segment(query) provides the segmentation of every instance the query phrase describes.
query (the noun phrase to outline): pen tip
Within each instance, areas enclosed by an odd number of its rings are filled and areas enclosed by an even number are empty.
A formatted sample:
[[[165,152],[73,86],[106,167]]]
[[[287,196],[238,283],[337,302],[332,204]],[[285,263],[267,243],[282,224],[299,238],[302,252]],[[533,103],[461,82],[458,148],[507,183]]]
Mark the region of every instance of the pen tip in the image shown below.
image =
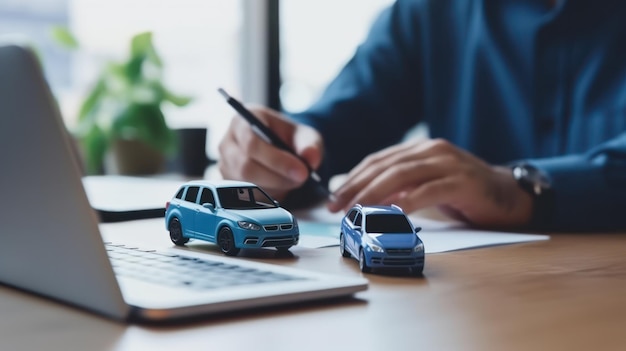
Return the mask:
[[[227,92],[223,89],[222,88],[218,88],[218,92],[226,99],[229,99],[230,97]]]

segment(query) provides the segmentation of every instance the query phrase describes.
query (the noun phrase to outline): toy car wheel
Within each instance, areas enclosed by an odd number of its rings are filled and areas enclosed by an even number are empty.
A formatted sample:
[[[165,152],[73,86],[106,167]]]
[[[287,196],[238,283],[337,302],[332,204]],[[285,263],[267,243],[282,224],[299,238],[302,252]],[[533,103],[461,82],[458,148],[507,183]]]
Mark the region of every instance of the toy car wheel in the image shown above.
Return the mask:
[[[183,236],[182,227],[180,222],[178,218],[173,218],[170,222],[169,226],[170,238],[172,242],[176,245],[181,246],[188,242],[189,240],[190,239]]]
[[[339,246],[341,255],[344,257],[349,257],[352,255],[346,250],[345,245],[345,241],[344,234],[342,233],[340,233],[340,244]]]
[[[363,250],[360,250],[359,255],[359,266],[360,270],[364,273],[368,273],[371,272],[371,266],[370,268],[367,264]]]
[[[231,229],[227,227],[222,227],[219,232],[217,239],[218,244],[222,252],[228,256],[234,256],[239,253],[240,249],[235,246],[234,238]]]
[[[422,276],[423,274],[423,267],[418,267],[420,268],[413,267],[415,268],[410,268],[410,271],[411,275],[416,276]]]

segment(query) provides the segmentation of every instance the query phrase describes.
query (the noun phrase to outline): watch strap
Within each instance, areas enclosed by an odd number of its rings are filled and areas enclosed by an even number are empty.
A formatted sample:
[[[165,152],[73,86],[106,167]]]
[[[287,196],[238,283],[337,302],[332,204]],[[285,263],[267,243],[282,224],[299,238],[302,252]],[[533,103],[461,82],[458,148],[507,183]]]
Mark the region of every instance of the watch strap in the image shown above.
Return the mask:
[[[522,189],[531,195],[533,202],[533,206],[530,227],[547,227],[551,222],[553,215],[555,204],[555,198],[554,191],[547,176],[539,169],[527,163],[519,163],[511,166],[512,172],[520,187]]]

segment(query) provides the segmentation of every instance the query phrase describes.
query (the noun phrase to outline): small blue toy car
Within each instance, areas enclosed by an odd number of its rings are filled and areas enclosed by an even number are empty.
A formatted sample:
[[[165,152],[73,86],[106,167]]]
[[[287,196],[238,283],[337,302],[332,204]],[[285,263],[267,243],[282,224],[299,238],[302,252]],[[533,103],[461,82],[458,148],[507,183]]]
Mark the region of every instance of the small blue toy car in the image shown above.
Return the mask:
[[[296,218],[257,186],[251,183],[235,181],[221,181],[217,182],[201,181],[191,181],[183,184],[171,201],[166,204],[165,221],[172,242],[177,245],[184,245],[191,237],[218,244],[222,252],[229,256],[236,256],[242,248],[251,248],[274,247],[280,251],[286,251],[299,242],[299,230]]]
[[[347,212],[341,223],[340,244],[340,251],[343,257],[354,257],[358,259],[360,270],[366,274],[374,268],[408,268],[412,274],[421,275],[424,267],[424,244],[417,234],[422,229],[418,226],[416,229],[399,206],[394,205],[390,206],[362,206],[357,204]]]

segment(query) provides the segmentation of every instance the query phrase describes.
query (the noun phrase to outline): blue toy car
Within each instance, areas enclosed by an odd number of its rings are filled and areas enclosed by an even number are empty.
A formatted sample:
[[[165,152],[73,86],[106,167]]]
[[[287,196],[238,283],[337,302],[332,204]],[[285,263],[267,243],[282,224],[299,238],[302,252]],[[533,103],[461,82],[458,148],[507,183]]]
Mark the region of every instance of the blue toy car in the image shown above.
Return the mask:
[[[389,206],[362,206],[357,204],[347,212],[341,223],[340,244],[340,251],[343,257],[356,257],[359,261],[359,266],[362,272],[367,273],[374,268],[408,268],[412,274],[421,275],[424,267],[424,244],[417,234],[422,229],[419,227],[415,228],[400,207],[395,205]]]
[[[171,201],[166,204],[165,221],[172,242],[177,245],[184,245],[191,237],[218,244],[222,252],[229,256],[236,256],[242,248],[251,248],[274,247],[281,251],[286,251],[299,242],[299,230],[296,218],[257,186],[251,183],[235,181],[221,181],[217,182],[201,181],[189,181],[182,186]]]

